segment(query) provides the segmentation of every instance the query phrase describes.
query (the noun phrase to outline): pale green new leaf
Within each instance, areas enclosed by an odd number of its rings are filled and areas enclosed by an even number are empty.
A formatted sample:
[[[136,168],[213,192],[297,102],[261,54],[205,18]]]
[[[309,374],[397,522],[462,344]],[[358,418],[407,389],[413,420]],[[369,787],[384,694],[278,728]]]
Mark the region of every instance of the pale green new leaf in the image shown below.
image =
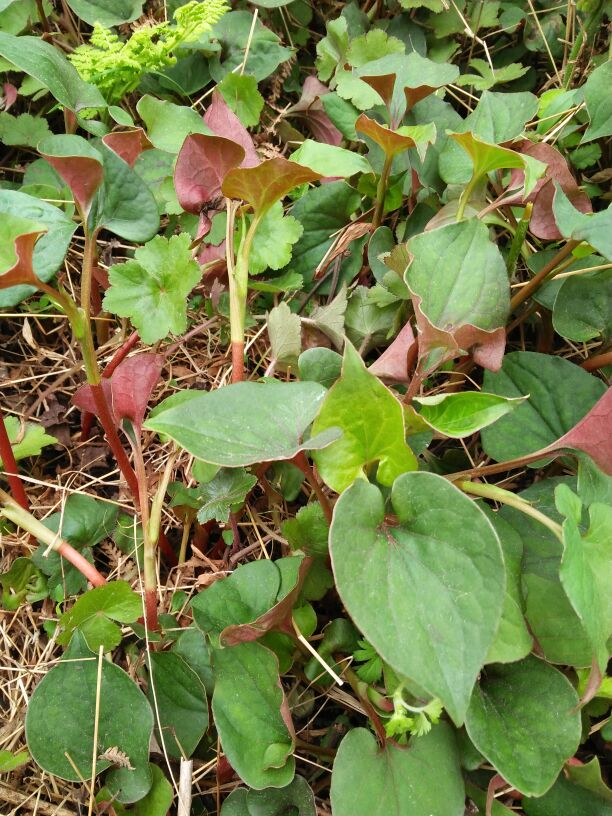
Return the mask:
[[[56,444],[58,440],[54,437],[46,433],[44,426],[36,423],[28,422],[23,426],[17,418],[12,416],[6,416],[4,422],[16,462],[30,456],[36,456],[40,454],[43,448],[49,445]],[[0,467],[2,466],[2,462],[0,458]]]
[[[142,247],[136,248],[134,260],[112,266],[109,273],[110,286],[104,298],[104,308],[114,314],[130,318],[145,343],[151,344],[165,337],[170,332],[178,335],[187,328],[186,307],[186,297],[200,279],[201,275],[199,264],[192,258],[189,248],[190,239],[187,232],[167,239],[158,235]]]
[[[0,141],[6,145],[11,146],[18,145],[35,149],[40,141],[50,134],[47,120],[41,117],[36,117],[26,113],[20,115],[16,117],[6,112],[0,113]]]
[[[324,176],[331,177],[349,177],[361,173],[373,173],[372,168],[365,157],[355,152],[334,145],[321,143],[307,138],[301,145],[290,157],[292,161],[308,167]]]
[[[386,387],[375,376],[368,372],[361,358],[353,346],[346,342],[341,379],[330,389],[313,426],[313,433],[317,434],[333,427],[339,427],[343,432],[343,436],[328,447],[313,454],[319,473],[326,484],[338,493],[343,491],[371,465],[378,462],[377,479],[382,484],[391,485],[396,477],[405,472],[417,469],[416,458],[404,440],[403,410],[400,403]]]
[[[277,201],[273,204],[260,221],[252,243],[249,258],[249,273],[253,275],[259,274],[269,268],[275,270],[281,269],[289,263],[291,259],[293,246],[301,237],[304,229],[300,222],[292,216],[284,216],[281,202]]]
[[[229,72],[219,84],[218,88],[227,104],[236,114],[245,127],[254,127],[258,125],[264,105],[264,100],[258,89],[256,80],[254,76]]]
[[[464,438],[495,422],[501,417],[515,409],[522,402],[521,398],[512,399],[482,392],[459,392],[416,398],[412,400],[420,406],[419,414],[432,429],[451,438]]]
[[[470,67],[474,68],[480,75],[474,74],[468,74],[460,76],[456,81],[457,86],[470,85],[478,91],[484,91],[489,89],[495,85],[512,81],[522,76],[529,70],[529,66],[523,66],[519,63],[512,63],[499,68],[492,69],[488,62],[482,59],[472,59],[469,63]]]

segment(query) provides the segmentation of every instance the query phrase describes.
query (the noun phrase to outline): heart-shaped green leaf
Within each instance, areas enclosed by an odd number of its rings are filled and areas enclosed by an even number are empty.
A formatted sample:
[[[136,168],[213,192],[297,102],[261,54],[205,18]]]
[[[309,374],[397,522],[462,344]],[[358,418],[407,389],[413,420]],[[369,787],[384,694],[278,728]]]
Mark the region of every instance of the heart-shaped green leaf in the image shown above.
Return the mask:
[[[288,727],[284,714],[286,704],[278,673],[278,660],[274,654],[259,643],[251,642],[213,651],[213,664],[215,679],[215,687],[212,702],[212,711],[223,749],[231,765],[246,784],[258,790],[268,787],[285,787],[293,779],[295,768],[293,753],[294,737]]]
[[[142,613],[142,601],[140,596],[132,590],[126,581],[114,581],[93,589],[80,596],[72,608],[61,616],[59,623],[63,630],[57,638],[58,643],[65,645],[69,643],[76,629],[80,630],[90,649],[97,654],[100,645],[108,652],[120,644],[122,636],[120,628],[111,621],[122,623],[133,623]]]
[[[419,414],[432,429],[451,438],[464,438],[493,423],[519,406],[524,401],[517,397],[513,399],[483,392],[458,392],[417,398],[413,398],[419,407]]]
[[[452,732],[446,724],[439,724],[428,735],[413,740],[409,748],[401,748],[390,743],[381,751],[373,735],[364,728],[352,729],[344,738],[335,758],[332,775],[331,798],[334,816],[372,816],[377,813],[386,816],[429,816],[436,814],[447,816],[464,816],[465,793],[456,746]]]
[[[573,756],[581,740],[581,717],[577,710],[578,696],[567,678],[551,666],[533,656],[517,663],[489,666],[474,692],[466,719],[466,728],[471,739],[479,751],[489,760],[508,783],[527,795],[538,796],[544,794],[553,784],[566,760]],[[517,745],[521,745],[521,752],[517,752]]]
[[[398,521],[386,522],[383,497],[376,487],[359,479],[337,500],[330,535],[330,548],[337,589],[351,617],[384,660],[432,694],[440,698],[456,724],[463,721],[473,687],[497,631],[504,602],[505,575],[503,559],[497,534],[478,506],[442,477],[427,473],[405,473],[394,482],[390,500]]]
[[[377,480],[382,484],[391,485],[396,477],[407,471],[417,469],[417,464],[414,455],[404,440],[404,424],[402,407],[394,395],[372,374],[366,368],[361,358],[353,346],[346,342],[341,378],[332,386],[313,425],[313,433],[320,434],[334,428],[342,429],[342,437],[327,448],[318,451],[313,455],[321,477],[335,492],[342,492],[368,467],[378,461]],[[359,414],[354,410],[358,404]]]
[[[83,638],[77,631],[63,660],[45,676],[36,688],[30,700],[26,717],[26,733],[29,750],[37,763],[47,772],[66,780],[77,781],[91,776],[92,757],[97,693],[98,659],[86,646]],[[151,786],[151,776],[148,761],[149,743],[153,727],[153,714],[146,698],[138,687],[122,669],[103,659],[101,663],[101,682],[99,699],[97,773],[112,765],[111,761],[101,758],[105,751],[116,748],[125,754],[131,767],[114,768],[106,777],[106,785],[121,802],[133,802],[143,797]]]
[[[316,383],[287,383],[277,382],[263,383],[245,382],[235,384],[207,393],[199,391],[182,392],[179,402],[173,396],[160,404],[144,427],[170,437],[197,458],[220,466],[237,467],[275,460],[291,459],[300,451],[325,447],[337,439],[340,433],[339,429],[331,429],[305,440],[303,436],[314,419],[325,396],[326,390]]]

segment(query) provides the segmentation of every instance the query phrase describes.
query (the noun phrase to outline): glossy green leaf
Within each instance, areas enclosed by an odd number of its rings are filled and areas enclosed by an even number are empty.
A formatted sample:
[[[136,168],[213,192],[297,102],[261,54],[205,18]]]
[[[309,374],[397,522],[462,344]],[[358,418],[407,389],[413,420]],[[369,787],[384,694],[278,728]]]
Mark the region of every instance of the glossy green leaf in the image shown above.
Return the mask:
[[[557,333],[567,339],[579,342],[587,342],[601,336],[605,341],[612,333],[612,270],[608,269],[569,277],[560,288],[554,302],[553,313],[553,325]]]
[[[58,48],[38,37],[27,36],[17,37],[0,31],[0,55],[46,87],[62,106],[76,112],[90,108],[106,108],[106,102],[96,87],[83,81],[76,70]]]
[[[35,276],[45,282],[49,281],[62,264],[77,225],[59,208],[25,193],[13,190],[0,189],[0,215],[10,214],[28,219],[48,229],[35,244],[33,256],[33,267]],[[37,290],[32,286],[17,285],[0,290],[0,308],[7,308],[15,305]]]
[[[452,732],[446,724],[439,724],[427,735],[413,740],[408,748],[402,748],[390,743],[381,751],[372,733],[364,728],[353,728],[344,738],[335,758],[332,775],[331,799],[334,816],[372,816],[378,814],[389,816],[430,816],[437,813],[446,816],[463,816],[465,794],[458,756]]]
[[[196,673],[179,654],[172,652],[150,652],[149,700],[159,713],[159,721],[156,725],[161,731],[165,748],[172,757],[178,758],[191,756],[208,728],[208,707],[205,687]]]
[[[235,789],[224,801],[221,810],[221,816],[285,816],[289,813],[293,816],[316,816],[316,807],[313,791],[303,777],[296,775],[290,784],[280,789],[270,788],[259,791],[242,788]]]
[[[331,557],[338,591],[354,622],[385,661],[441,700],[456,724],[463,721],[472,690],[496,633],[503,608],[505,581],[503,558],[497,533],[477,505],[440,476],[427,473],[406,473],[394,481],[390,501],[397,520],[387,524],[383,497],[376,487],[358,479],[337,501],[330,536]]]
[[[612,816],[612,803],[593,792],[577,784],[573,784],[561,774],[553,788],[540,798],[524,798],[523,807],[527,816],[575,816],[579,814],[588,814],[588,816]]]
[[[97,22],[102,26],[108,28],[125,23],[132,22],[142,15],[143,0],[67,0],[68,5],[76,15],[87,24],[92,25]]]
[[[211,134],[210,129],[205,124],[201,116],[192,107],[176,104],[147,94],[138,99],[137,110],[146,127],[147,135],[156,148],[174,154],[178,153],[186,137],[191,133]]]
[[[233,169],[226,176],[222,185],[222,191],[225,196],[236,199],[241,199],[251,205],[256,214],[261,217],[267,212],[274,203],[280,200],[288,193],[298,185],[318,180],[322,177],[317,173],[294,162],[278,157],[266,161],[254,167]]]
[[[22,424],[17,417],[9,416],[5,416],[4,423],[16,462],[31,456],[38,456],[44,447],[55,444],[59,441],[54,437],[46,433],[43,425],[37,423],[29,422]],[[1,458],[0,460],[0,468],[3,467]]]
[[[260,643],[244,643],[228,648],[214,650],[213,659],[215,686],[212,702],[212,711],[223,749],[231,765],[246,784],[258,790],[268,787],[284,787],[292,781],[295,770],[295,761],[292,755],[294,740],[284,717],[283,710],[286,704],[278,673],[278,660],[272,652]]]
[[[610,98],[609,89],[612,82],[612,62],[608,60],[597,67],[588,77],[583,87],[584,100],[589,118],[589,125],[582,138],[583,143],[610,136],[612,132],[610,121],[612,116],[612,102]]]
[[[189,249],[190,239],[188,234],[184,233],[167,238],[157,236],[143,246],[136,249],[133,259],[121,264],[114,264],[109,273],[110,287],[104,296],[104,308],[114,314],[130,318],[145,343],[152,344],[163,338],[170,332],[179,335],[187,328],[186,304],[187,295],[200,280],[201,272],[199,265],[193,258]]]
[[[527,400],[511,413],[498,421],[494,426],[484,429],[481,435],[483,447],[487,454],[497,461],[503,461],[533,453],[547,446],[561,437],[578,423],[606,391],[605,384],[576,365],[562,358],[533,352],[512,352],[504,357],[502,369],[498,373],[485,372],[483,387],[488,392],[507,397],[528,396]]]
[[[381,484],[391,485],[396,477],[405,472],[417,468],[416,459],[404,440],[403,410],[400,403],[393,395],[375,376],[368,372],[358,353],[351,344],[346,343],[341,378],[330,390],[313,425],[313,433],[318,434],[338,426],[342,431],[342,437],[327,448],[313,454],[320,475],[327,485],[337,492],[341,492],[363,473],[365,468],[378,462],[377,479]],[[355,405],[359,405],[359,414],[355,412]]]
[[[602,211],[590,214],[582,213],[573,206],[559,185],[556,185],[553,206],[554,218],[560,232],[565,238],[587,242],[608,260],[612,260],[612,205]]]
[[[214,641],[228,646],[248,640],[254,640],[281,623],[288,615],[295,599],[303,576],[304,560],[302,556],[291,556],[273,562],[267,559],[243,564],[224,580],[217,581],[194,598],[192,605],[195,623]]]
[[[101,645],[108,652],[120,644],[122,637],[121,629],[113,621],[120,623],[132,623],[141,616],[143,610],[141,597],[131,589],[126,581],[113,581],[99,587],[94,588],[78,598],[74,606],[60,617],[59,624],[63,630],[57,638],[58,643],[65,646],[69,643],[76,629],[80,630],[88,646],[96,654]]]
[[[332,177],[349,177],[361,173],[369,173],[373,172],[368,160],[363,156],[355,152],[336,146],[315,141],[307,138],[297,150],[291,154],[291,161],[309,168],[323,176]]]
[[[474,347],[474,359],[481,365],[495,369],[500,365],[505,343],[505,324],[509,309],[509,283],[504,261],[498,247],[490,240],[488,227],[481,220],[474,218],[419,234],[409,240],[407,250],[412,259],[405,273],[405,280],[418,306],[417,317],[420,356],[429,355],[430,366],[446,356],[464,352]]]
[[[302,381],[310,381],[319,383],[326,388],[330,388],[337,380],[341,376],[342,362],[342,356],[333,350],[322,347],[308,349],[301,354],[298,361],[299,376]]]
[[[325,388],[315,383],[290,383],[276,382],[262,383],[246,382],[231,385],[208,393],[200,391],[182,392],[180,403],[171,397],[160,404],[153,415],[145,424],[146,428],[169,436],[193,455],[208,462],[229,467],[245,466],[262,462],[293,458],[298,452],[327,446],[338,437],[340,430],[332,429],[307,439],[303,438],[319,409],[325,395]]]
[[[44,676],[31,696],[26,717],[26,736],[30,752],[37,763],[47,772],[66,780],[77,781],[91,776],[98,668],[98,658],[87,648],[81,635],[76,633],[62,661]],[[122,802],[132,802],[142,798],[151,786],[151,774],[148,763],[149,743],[153,727],[153,714],[148,702],[138,687],[122,669],[106,660],[102,660],[99,705],[97,774],[113,765],[111,761],[99,757],[112,748],[123,751],[132,767],[112,768],[105,778],[106,786]],[[78,771],[66,758],[67,751]]]
[[[211,648],[208,643],[205,636],[196,626],[192,624],[181,632],[171,649],[172,653],[179,655],[198,676],[205,688],[207,695],[211,696],[214,689],[214,680],[211,662]]]
[[[581,719],[578,710],[578,696],[567,678],[558,671],[535,657],[529,657],[517,663],[491,666],[487,668],[473,694],[466,720],[468,734],[479,751],[488,759],[507,782],[525,794],[538,796],[544,794],[553,784],[566,760],[573,756],[581,740]]]
[[[443,394],[413,399],[419,407],[419,414],[432,429],[451,438],[464,438],[483,428],[495,423],[499,418],[511,412],[521,404],[521,399],[510,399],[487,393],[475,391]]]
[[[264,100],[257,87],[257,81],[254,76],[234,73],[228,73],[218,85],[218,89],[227,104],[239,118],[244,127],[254,127],[258,125],[264,105]]]
[[[594,657],[601,671],[605,671],[609,655],[607,642],[612,632],[612,604],[609,588],[612,577],[612,506],[594,502],[589,508],[589,527],[582,536],[579,526],[582,513],[582,503],[566,484],[556,487],[555,496],[558,509],[567,516],[563,524],[564,550],[559,573],[562,584],[569,599],[590,639]],[[575,508],[575,515],[570,515]]]
[[[152,238],[159,230],[159,212],[154,197],[146,185],[127,163],[101,142],[99,148],[104,164],[104,180],[92,209],[94,223],[97,227],[106,229],[127,240],[142,243]]]

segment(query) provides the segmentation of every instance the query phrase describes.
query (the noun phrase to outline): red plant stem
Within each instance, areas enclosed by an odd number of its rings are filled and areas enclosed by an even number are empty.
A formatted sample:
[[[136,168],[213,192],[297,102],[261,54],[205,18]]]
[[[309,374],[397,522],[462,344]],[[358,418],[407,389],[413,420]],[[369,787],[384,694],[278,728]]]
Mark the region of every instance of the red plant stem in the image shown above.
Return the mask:
[[[333,513],[333,510],[328,498],[324,492],[307,459],[304,451],[300,451],[293,459],[292,461],[298,469],[302,471],[312,488],[320,503],[328,523],[331,525]]]
[[[152,631],[156,631],[158,627],[157,596],[156,588],[145,588],[144,598],[145,608],[145,621],[147,628]]]
[[[580,366],[587,371],[593,371],[601,367],[612,365],[612,350],[596,355],[584,361]]]
[[[138,332],[133,332],[115,353],[103,372],[102,377],[106,379],[110,378],[117,367],[125,358],[138,342],[140,338]],[[83,412],[81,419],[81,437],[82,441],[87,441],[92,427],[94,415],[89,412]]]
[[[1,411],[0,412],[0,458],[4,467],[5,475],[9,484],[13,497],[20,506],[25,510],[29,510],[29,501],[19,474],[17,465]]]
[[[101,586],[106,584],[106,580],[99,572],[94,565],[89,562],[83,555],[76,550],[66,541],[62,541],[56,551],[80,571],[94,587]]]
[[[109,409],[104,392],[99,382],[94,384],[90,383],[91,391],[97,410],[100,421],[109,445],[120,469],[127,482],[136,503],[139,504],[139,485],[136,474],[122,445]]]
[[[564,259],[579,245],[580,241],[569,240],[549,262],[524,286],[511,298],[511,310],[513,311],[528,298],[545,282],[547,278]]]
[[[245,380],[244,359],[244,349],[245,343],[233,340],[231,344],[232,354],[232,383],[240,382]]]

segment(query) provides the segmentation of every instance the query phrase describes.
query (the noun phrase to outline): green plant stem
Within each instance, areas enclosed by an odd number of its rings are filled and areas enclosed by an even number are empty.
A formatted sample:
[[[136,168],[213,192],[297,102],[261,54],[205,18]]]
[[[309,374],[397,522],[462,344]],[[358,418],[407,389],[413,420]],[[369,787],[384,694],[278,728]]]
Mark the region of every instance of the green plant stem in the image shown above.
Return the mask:
[[[81,213],[85,240],[84,255],[81,273],[81,307],[87,321],[90,321],[92,290],[93,270],[95,263],[97,248],[97,228],[90,232],[87,222],[87,214]]]
[[[106,579],[99,572],[86,558],[58,535],[49,529],[30,513],[22,507],[4,491],[0,489],[0,504],[2,508],[0,514],[56,552],[79,570],[93,586],[100,586],[106,583]]]
[[[22,481],[19,475],[18,468],[6,427],[3,414],[0,408],[0,458],[4,471],[7,480],[14,498],[19,505],[26,511],[29,509],[29,501]]]
[[[139,500],[143,533],[143,573],[145,616],[145,624],[149,630],[156,630],[158,626],[157,599],[156,543],[150,537],[150,521],[146,473],[140,438],[136,437],[132,444],[136,472],[139,489]]]
[[[479,178],[476,174],[474,174],[464,189],[460,197],[455,220],[460,221],[463,219],[466,206],[469,201],[470,197],[478,182]]]
[[[563,538],[562,529],[560,525],[538,510],[528,502],[511,492],[497,486],[484,483],[479,483],[468,481],[459,481],[454,483],[464,492],[489,499],[510,506],[531,517],[546,527],[563,543]]]
[[[511,300],[511,310],[515,309],[541,287],[548,277],[555,269],[580,243],[581,241],[569,240],[561,250],[524,286],[515,294]]]
[[[255,234],[261,219],[261,215],[255,215],[246,233],[242,239],[238,251],[235,264],[230,268],[228,263],[229,281],[230,313],[230,323],[232,354],[232,382],[236,383],[245,380],[244,362],[245,330],[245,321],[248,283],[249,256]]]
[[[533,204],[530,202],[525,205],[523,213],[514,233],[507,259],[506,264],[509,278],[512,278],[516,269],[518,259],[521,254],[523,246],[526,236],[533,208]]]
[[[378,228],[381,224],[384,212],[384,204],[387,191],[390,173],[393,161],[393,156],[387,156],[385,160],[377,188],[376,197],[376,203],[372,226],[372,231]]]

